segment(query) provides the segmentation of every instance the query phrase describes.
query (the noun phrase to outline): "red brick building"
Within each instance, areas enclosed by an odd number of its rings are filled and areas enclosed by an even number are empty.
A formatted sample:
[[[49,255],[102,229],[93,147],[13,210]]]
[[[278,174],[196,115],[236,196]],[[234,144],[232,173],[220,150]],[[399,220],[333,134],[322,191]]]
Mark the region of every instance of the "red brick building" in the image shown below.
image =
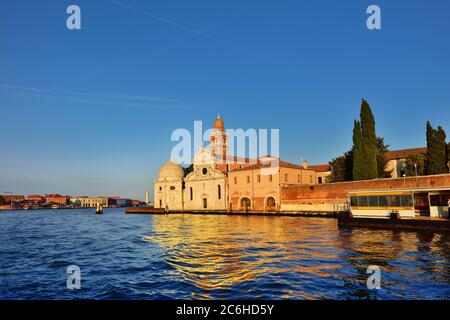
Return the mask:
[[[25,199],[28,203],[32,203],[37,205],[38,204],[45,202],[45,197],[40,195],[30,195],[25,198]]]
[[[46,202],[52,203],[53,204],[64,205],[68,205],[70,202],[70,198],[69,196],[65,196],[58,194],[46,194],[45,197]]]

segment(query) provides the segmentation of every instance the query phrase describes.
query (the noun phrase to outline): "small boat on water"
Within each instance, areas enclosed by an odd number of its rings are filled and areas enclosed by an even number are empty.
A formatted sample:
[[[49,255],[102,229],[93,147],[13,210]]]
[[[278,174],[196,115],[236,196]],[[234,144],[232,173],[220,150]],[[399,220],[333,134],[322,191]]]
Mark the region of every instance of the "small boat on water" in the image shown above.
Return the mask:
[[[96,214],[102,214],[103,212],[103,207],[99,204],[97,204],[96,210]]]

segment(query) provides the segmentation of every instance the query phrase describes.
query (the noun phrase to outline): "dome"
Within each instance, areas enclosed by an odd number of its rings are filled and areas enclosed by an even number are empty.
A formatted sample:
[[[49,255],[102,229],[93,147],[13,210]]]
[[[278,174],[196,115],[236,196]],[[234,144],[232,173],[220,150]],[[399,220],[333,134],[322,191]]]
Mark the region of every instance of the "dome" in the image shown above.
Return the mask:
[[[178,164],[171,160],[165,164],[160,168],[159,173],[158,179],[160,180],[167,179],[180,179],[184,178],[184,169]]]
[[[215,121],[214,125],[214,129],[218,129],[223,131],[224,129],[224,123],[222,119],[221,120],[220,115],[218,115],[216,120]]]
[[[202,146],[200,150],[194,155],[193,162],[194,166],[203,165],[209,165],[214,164],[214,159],[210,152],[203,146]]]

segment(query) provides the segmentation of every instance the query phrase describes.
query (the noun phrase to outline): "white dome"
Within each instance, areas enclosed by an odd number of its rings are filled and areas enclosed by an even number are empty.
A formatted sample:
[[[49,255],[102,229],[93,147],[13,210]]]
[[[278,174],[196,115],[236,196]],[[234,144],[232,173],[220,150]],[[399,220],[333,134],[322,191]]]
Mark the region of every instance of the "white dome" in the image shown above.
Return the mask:
[[[165,164],[160,168],[158,178],[160,180],[168,179],[166,180],[176,179],[180,179],[184,178],[184,169],[178,164],[171,160]]]

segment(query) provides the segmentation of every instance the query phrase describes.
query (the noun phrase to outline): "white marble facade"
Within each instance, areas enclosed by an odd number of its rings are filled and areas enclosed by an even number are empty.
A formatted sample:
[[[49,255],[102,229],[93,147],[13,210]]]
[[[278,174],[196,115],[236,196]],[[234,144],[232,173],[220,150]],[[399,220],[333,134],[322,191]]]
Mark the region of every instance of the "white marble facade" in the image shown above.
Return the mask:
[[[185,176],[184,169],[179,165],[171,161],[162,166],[159,172],[158,178],[155,182],[154,201],[155,208],[162,208],[171,211],[183,210],[184,211],[225,211],[227,208],[227,190],[226,175],[221,171],[216,169],[216,164],[214,158],[208,149],[202,147],[195,155],[193,161],[193,171],[189,173]]]

